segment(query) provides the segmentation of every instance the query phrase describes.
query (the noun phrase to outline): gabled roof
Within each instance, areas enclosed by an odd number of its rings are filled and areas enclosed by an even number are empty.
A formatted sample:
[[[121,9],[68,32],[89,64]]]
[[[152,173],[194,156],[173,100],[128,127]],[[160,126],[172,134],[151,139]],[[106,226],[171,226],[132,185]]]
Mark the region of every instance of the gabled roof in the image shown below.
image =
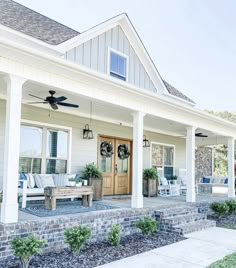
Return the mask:
[[[178,90],[174,87],[164,80],[163,81],[169,93],[170,94],[174,96],[182,99],[192,103],[195,104],[195,102],[189,98],[184,94]]]
[[[156,67],[137,32],[128,17],[125,13],[114,17],[80,34],[79,32],[68,27],[45,16],[18,3],[11,0],[0,0],[0,24],[1,24],[14,30],[30,36],[51,45],[54,45],[63,48],[69,49],[69,47],[78,45],[78,43],[84,42],[88,39],[90,39],[93,34],[97,35],[101,31],[105,31],[106,28],[112,27],[119,22],[125,32],[129,36],[129,40],[138,55],[142,60],[142,62],[151,78],[157,88],[161,87],[164,93],[166,92],[176,97],[195,104],[192,100],[178,90],[162,79]]]
[[[0,24],[1,24],[10,28],[45,42],[52,45],[57,45],[65,41],[74,37],[80,33],[76,31],[47,17],[28,8],[18,3],[11,0],[0,0]]]

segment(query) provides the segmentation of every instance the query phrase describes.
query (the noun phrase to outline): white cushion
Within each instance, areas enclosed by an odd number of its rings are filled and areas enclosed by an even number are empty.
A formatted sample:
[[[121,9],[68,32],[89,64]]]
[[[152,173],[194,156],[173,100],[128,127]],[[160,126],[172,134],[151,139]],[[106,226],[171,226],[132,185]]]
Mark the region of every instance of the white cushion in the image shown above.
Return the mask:
[[[36,186],[38,187],[36,188],[43,188],[42,180],[41,179],[41,175],[37,174],[35,174],[34,177]]]
[[[166,178],[165,177],[161,177],[160,179],[161,183],[163,186],[167,186],[168,184],[168,182]]]
[[[27,179],[27,188],[30,188],[31,189],[35,187],[35,180],[33,175],[31,174],[25,174]]]
[[[68,175],[66,174],[53,174],[53,181],[54,179],[55,186],[59,187],[63,187],[67,186],[68,182]]]
[[[38,188],[53,187],[55,187],[55,184],[53,180],[52,174],[39,174],[41,175],[36,175],[34,176],[36,185]]]

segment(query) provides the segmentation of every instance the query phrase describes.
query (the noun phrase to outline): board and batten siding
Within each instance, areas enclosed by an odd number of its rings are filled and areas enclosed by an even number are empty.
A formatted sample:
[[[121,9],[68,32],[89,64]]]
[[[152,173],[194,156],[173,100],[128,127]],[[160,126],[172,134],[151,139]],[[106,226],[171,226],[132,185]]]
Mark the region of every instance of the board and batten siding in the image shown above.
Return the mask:
[[[71,164],[71,173],[77,173],[88,163],[92,162],[97,163],[98,149],[98,135],[111,136],[123,138],[132,139],[132,128],[100,121],[93,120],[89,127],[93,130],[95,139],[91,140],[84,140],[82,137],[84,127],[89,121],[89,119],[73,115],[58,112],[50,111],[50,117],[47,109],[23,105],[22,106],[22,119],[34,121],[47,124],[63,126],[72,128],[72,141]],[[175,145],[175,165],[176,169],[181,168],[185,168],[186,161],[185,158],[185,143],[184,139],[151,132],[145,132],[149,140],[151,141]],[[0,100],[0,189],[2,189],[3,171],[4,139],[5,117],[5,101]]]
[[[131,45],[124,32],[120,26],[116,26],[110,30],[70,50],[65,54],[65,58],[76,63],[83,65],[104,74],[108,74],[108,68],[109,64],[108,59],[109,47],[128,56],[128,82],[140,88],[146,89],[155,92],[157,91],[153,83],[136,53]]]

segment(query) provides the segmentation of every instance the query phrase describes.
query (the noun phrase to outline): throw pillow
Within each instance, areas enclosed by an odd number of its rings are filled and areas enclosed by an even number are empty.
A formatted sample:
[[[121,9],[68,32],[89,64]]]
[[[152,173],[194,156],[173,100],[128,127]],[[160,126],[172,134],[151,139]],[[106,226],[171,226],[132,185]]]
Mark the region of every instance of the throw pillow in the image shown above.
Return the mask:
[[[210,178],[204,177],[203,178],[203,183],[210,183]]]
[[[50,187],[55,187],[55,182],[54,184],[53,176],[50,174],[43,174],[45,175],[40,175],[42,184],[43,187],[41,188]]]

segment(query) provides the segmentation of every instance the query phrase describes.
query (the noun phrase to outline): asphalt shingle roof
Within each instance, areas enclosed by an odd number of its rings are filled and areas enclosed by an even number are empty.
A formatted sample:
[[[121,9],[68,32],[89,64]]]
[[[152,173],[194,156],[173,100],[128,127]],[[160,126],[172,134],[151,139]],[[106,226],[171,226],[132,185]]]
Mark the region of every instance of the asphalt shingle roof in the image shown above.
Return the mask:
[[[169,93],[172,95],[185,100],[194,104],[195,104],[195,102],[189,98],[184,94],[178,90],[174,87],[164,80],[163,81]]]
[[[80,33],[76,31],[47,17],[28,8],[18,3],[11,0],[0,0],[0,24],[6,26],[15,30],[23,33],[40,40],[52,45],[57,45],[78,35]]]

